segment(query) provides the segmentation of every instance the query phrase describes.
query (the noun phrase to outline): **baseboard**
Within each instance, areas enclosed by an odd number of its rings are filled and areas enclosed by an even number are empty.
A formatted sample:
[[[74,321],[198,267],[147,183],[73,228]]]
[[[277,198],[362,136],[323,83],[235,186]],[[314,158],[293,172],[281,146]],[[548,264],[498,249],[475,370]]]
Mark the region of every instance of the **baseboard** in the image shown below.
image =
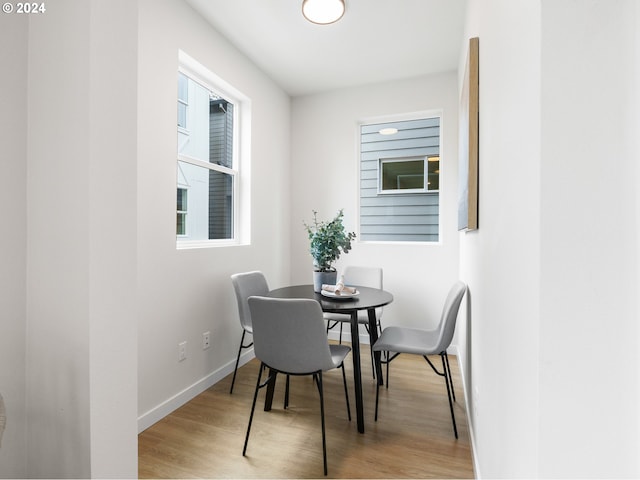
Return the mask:
[[[142,432],[168,415],[207,389],[233,372],[235,364],[235,359],[219,369],[209,374],[187,388],[148,411],[138,417],[138,433]],[[250,349],[241,356],[240,360],[239,367],[244,365],[255,357],[253,349]],[[347,342],[351,342],[350,328],[343,329],[343,341]],[[369,335],[360,335],[360,343],[369,345]],[[328,336],[331,339],[339,340],[339,331],[334,332],[330,331]]]
[[[465,407],[467,414],[467,422],[469,430],[470,445],[475,478],[480,479],[481,478],[479,466],[477,462],[478,457],[477,452],[475,438],[475,433],[473,423],[471,420],[471,407],[470,400],[471,398],[467,391],[466,372],[464,369],[463,362],[459,354],[459,350],[457,345],[451,345],[449,349],[447,350],[449,354],[457,356],[456,357],[462,381],[463,394],[465,402]]]
[[[235,365],[235,358],[233,361],[206,376],[172,397],[138,417],[138,433],[142,432],[171,413],[233,372]],[[240,357],[239,367],[244,365],[255,357],[253,349],[250,349]]]

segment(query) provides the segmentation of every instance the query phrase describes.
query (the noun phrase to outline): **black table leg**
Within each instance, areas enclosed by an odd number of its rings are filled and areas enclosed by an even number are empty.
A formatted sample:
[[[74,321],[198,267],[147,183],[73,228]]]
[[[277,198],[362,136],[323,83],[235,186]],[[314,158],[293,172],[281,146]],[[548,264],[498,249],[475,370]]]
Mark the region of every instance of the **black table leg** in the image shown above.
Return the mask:
[[[351,311],[351,335],[354,381],[357,419],[357,425],[359,433],[364,433],[364,418],[363,397],[361,373],[360,351],[358,317],[357,311]]]
[[[378,338],[377,322],[375,309],[368,309],[369,328],[370,342],[370,347],[372,348]],[[377,351],[374,354],[374,362],[376,373],[376,379],[379,385],[383,385],[384,384],[382,376],[381,357],[381,352]]]

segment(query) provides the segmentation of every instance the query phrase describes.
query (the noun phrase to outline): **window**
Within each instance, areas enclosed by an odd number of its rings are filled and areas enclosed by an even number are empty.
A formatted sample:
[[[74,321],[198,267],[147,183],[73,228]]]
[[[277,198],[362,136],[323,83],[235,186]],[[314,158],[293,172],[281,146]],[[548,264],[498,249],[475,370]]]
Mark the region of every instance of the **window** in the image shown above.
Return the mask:
[[[379,193],[419,193],[439,190],[439,156],[434,155],[430,156],[411,158],[400,158],[380,159],[379,175],[380,183]]]
[[[422,118],[406,120],[361,124],[360,165],[360,240],[368,241],[435,242],[439,241],[440,133],[440,116],[426,116]]]
[[[187,205],[187,189],[178,187],[177,192],[177,221],[176,232],[178,236],[186,236],[186,227]]]
[[[238,148],[239,142],[239,113],[242,109],[240,101],[226,89],[217,84],[216,77],[190,58],[187,66],[182,64],[178,72],[177,87],[177,182],[176,233],[178,247],[238,243],[240,234],[238,227],[240,192],[240,176]]]

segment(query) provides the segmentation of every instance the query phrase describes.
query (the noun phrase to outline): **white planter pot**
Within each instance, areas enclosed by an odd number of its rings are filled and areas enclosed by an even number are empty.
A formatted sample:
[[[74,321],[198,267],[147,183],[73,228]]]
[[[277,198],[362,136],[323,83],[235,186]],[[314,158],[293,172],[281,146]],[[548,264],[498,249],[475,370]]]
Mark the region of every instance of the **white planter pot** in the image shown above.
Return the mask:
[[[313,271],[314,286],[314,290],[316,293],[320,293],[323,284],[335,285],[337,280],[337,271],[327,272],[323,272]]]

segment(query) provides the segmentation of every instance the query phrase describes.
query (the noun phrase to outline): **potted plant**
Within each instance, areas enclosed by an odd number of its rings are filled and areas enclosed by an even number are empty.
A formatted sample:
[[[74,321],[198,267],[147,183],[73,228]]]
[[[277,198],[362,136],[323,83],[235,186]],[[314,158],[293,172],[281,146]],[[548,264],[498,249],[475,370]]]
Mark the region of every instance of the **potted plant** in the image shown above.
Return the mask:
[[[343,223],[343,211],[341,208],[335,218],[329,221],[318,221],[317,216],[317,211],[313,211],[313,224],[311,225],[304,223],[310,242],[310,252],[313,258],[314,266],[314,290],[319,293],[323,284],[336,284],[337,272],[333,265],[342,253],[348,253],[351,248],[351,242],[357,235],[353,232],[346,232]]]

